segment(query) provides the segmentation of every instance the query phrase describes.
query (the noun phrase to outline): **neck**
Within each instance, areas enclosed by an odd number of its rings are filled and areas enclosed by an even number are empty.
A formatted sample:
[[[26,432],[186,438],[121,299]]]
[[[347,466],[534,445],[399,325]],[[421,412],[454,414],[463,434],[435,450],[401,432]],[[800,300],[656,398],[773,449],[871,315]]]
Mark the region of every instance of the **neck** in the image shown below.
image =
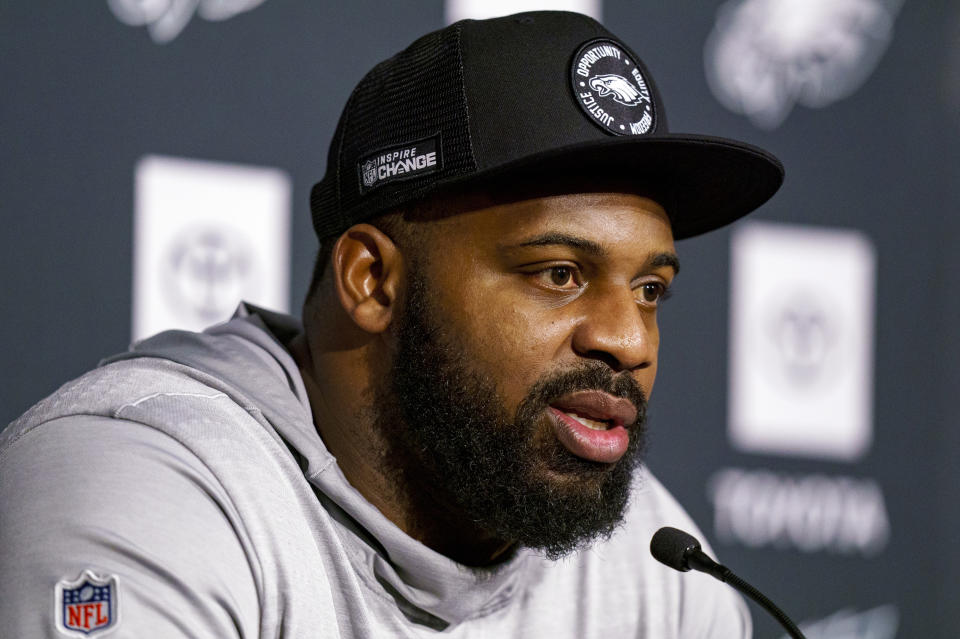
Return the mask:
[[[298,366],[306,388],[316,429],[349,483],[386,517],[406,534],[435,551],[465,565],[479,567],[494,565],[510,556],[515,544],[497,537],[474,523],[447,498],[435,478],[422,476],[418,464],[397,458],[377,422],[380,415],[373,403],[373,375],[367,363],[384,359],[371,356],[367,349],[374,347],[370,342],[356,349],[325,349],[322,344],[312,344],[306,333],[298,336],[290,343],[290,350]]]

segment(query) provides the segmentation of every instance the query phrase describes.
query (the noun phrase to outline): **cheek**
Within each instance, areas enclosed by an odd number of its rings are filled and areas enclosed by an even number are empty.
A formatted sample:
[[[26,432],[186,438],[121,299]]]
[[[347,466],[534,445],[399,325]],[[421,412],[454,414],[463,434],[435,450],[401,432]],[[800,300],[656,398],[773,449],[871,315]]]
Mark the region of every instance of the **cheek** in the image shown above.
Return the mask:
[[[646,399],[650,400],[658,368],[658,358],[660,339],[656,316],[652,316],[646,323],[646,333],[653,346],[654,354],[651,364],[648,368],[638,371],[637,380],[646,395]]]
[[[638,383],[644,391],[647,400],[651,399],[657,371],[657,363],[655,360],[648,369],[643,370],[637,378]]]
[[[491,294],[487,288],[487,294],[477,294],[465,299],[457,314],[456,322],[462,330],[466,347],[475,359],[474,365],[495,380],[505,402],[513,408],[525,397],[530,387],[543,375],[557,367],[555,360],[569,336],[569,327],[560,319],[526,307],[521,301],[504,294]]]

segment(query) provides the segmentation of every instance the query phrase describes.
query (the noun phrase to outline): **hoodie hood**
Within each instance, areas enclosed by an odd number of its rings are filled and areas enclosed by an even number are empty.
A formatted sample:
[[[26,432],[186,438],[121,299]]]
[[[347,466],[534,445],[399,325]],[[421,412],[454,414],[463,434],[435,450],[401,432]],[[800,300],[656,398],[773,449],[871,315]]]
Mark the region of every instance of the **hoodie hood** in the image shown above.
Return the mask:
[[[349,549],[352,566],[368,584],[395,599],[402,612],[413,621],[439,630],[469,618],[482,616],[506,606],[518,589],[539,573],[546,560],[523,548],[493,571],[478,571],[447,558],[406,535],[363,497],[361,493],[348,482],[315,427],[302,376],[286,345],[304,329],[297,319],[242,303],[231,320],[200,333],[169,330],[134,344],[129,351],[103,360],[100,365],[140,358],[159,358],[197,370],[220,380],[257,409],[293,455],[307,479],[313,486],[321,504],[340,525],[344,543]]]

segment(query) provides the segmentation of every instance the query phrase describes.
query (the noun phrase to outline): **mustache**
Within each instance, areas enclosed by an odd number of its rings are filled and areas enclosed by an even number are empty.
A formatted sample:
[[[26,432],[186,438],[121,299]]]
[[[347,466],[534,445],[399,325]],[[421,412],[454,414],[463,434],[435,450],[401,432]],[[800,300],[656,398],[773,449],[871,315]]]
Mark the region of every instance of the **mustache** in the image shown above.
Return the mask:
[[[641,387],[628,372],[614,373],[606,364],[599,362],[588,362],[572,368],[556,372],[540,379],[533,385],[517,411],[518,420],[526,416],[532,416],[563,396],[573,392],[587,390],[596,390],[630,401],[637,410],[637,418],[633,424],[643,424],[646,418],[647,402],[646,395]]]

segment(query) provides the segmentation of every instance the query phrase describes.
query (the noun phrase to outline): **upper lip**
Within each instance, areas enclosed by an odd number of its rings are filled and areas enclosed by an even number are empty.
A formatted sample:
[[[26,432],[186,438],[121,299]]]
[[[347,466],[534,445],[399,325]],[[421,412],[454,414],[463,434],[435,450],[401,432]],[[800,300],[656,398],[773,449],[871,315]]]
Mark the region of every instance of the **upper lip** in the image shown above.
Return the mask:
[[[584,390],[567,394],[554,401],[549,405],[564,412],[571,412],[586,418],[598,421],[608,421],[616,425],[630,425],[637,419],[637,409],[630,400],[613,396],[605,392],[597,390]]]

